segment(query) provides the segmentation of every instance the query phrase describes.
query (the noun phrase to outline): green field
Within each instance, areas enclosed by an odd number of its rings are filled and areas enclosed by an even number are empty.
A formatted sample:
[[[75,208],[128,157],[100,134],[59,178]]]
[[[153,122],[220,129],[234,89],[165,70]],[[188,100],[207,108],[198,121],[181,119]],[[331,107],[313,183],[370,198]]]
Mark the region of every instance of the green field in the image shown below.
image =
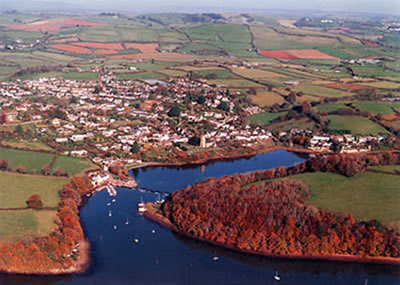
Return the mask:
[[[274,123],[268,126],[269,129],[273,130],[288,131],[294,128],[297,128],[307,130],[311,130],[315,128],[315,122],[307,118],[303,118],[301,119],[292,119],[288,121]]]
[[[33,151],[19,150],[7,148],[0,148],[0,159],[7,159],[9,163],[14,171],[18,166],[23,165],[28,173],[33,173],[40,174],[42,169],[44,165],[50,165],[53,159],[55,154],[37,152]],[[57,156],[52,167],[53,172],[60,168],[64,169],[69,175],[74,175],[86,169],[93,167],[93,166],[88,160],[80,158],[61,156]],[[37,142],[32,147],[42,148],[46,147]],[[24,146],[28,146],[22,143],[18,144],[18,145],[11,143],[13,147]]]
[[[69,72],[63,74],[63,78],[73,80],[94,80],[98,78],[98,73],[92,72]]]
[[[367,118],[356,116],[346,116],[334,115],[330,115],[326,117],[329,121],[328,128],[332,130],[344,130],[342,129],[350,130],[353,135],[369,135],[388,134],[388,132],[381,126],[372,121]]]
[[[253,115],[249,117],[249,123],[251,124],[262,125],[266,125],[270,123],[271,123],[271,121],[281,116],[286,114],[287,112],[272,113],[266,112],[265,113],[261,113]]]
[[[392,108],[400,108],[400,103],[390,103],[386,102],[370,101],[359,101],[361,102],[357,102],[353,103],[354,106],[361,111],[366,112],[372,113],[374,115],[380,114],[385,115],[392,115],[395,113]]]
[[[188,74],[186,72],[178,70],[169,69],[166,69],[162,70],[158,71],[158,72],[166,75],[170,77],[184,77]]]
[[[296,175],[291,178],[300,180],[309,185],[311,192],[311,196],[307,201],[308,204],[314,205],[320,208],[330,210],[341,212],[351,212],[357,220],[367,220],[376,219],[383,223],[396,223],[400,226],[400,211],[398,206],[400,203],[400,189],[398,186],[400,182],[400,176],[378,173],[368,171],[363,174],[350,178],[337,174],[329,173],[311,173]],[[400,166],[391,166],[399,170]]]
[[[62,156],[58,156],[55,161],[53,165],[52,170],[55,171],[59,168],[61,168],[65,170],[70,176],[81,172],[84,170],[95,167],[94,166],[94,165],[90,163],[90,162],[86,160],[81,158]]]
[[[20,148],[32,150],[37,150],[54,151],[54,150],[40,141],[36,140],[37,141],[28,141],[20,140],[16,141],[12,140],[8,140],[1,143],[4,145],[13,148]]]
[[[213,80],[208,80],[208,83],[222,86],[227,87],[242,87],[240,88],[249,87],[263,87],[263,86],[259,84],[252,81],[241,79],[236,80],[228,79],[211,79]]]
[[[336,89],[320,86],[314,85],[310,83],[305,83],[293,89],[295,91],[300,92],[300,91],[308,95],[320,97],[336,97],[338,98],[346,96],[353,96],[353,94],[352,93]]]
[[[222,70],[219,69],[215,70],[206,70],[196,71],[195,74],[196,74],[202,78],[224,79],[240,79],[239,77],[227,70],[221,69]]]
[[[342,103],[337,103],[323,104],[317,105],[316,108],[319,112],[327,112],[327,113],[336,111],[339,109],[352,109],[344,104],[346,103],[344,103],[340,102]]]
[[[47,236],[56,228],[55,220],[57,220],[57,211],[53,210],[43,210],[39,211],[31,210],[20,210],[16,211],[0,211],[0,243],[11,243],[27,238]]]
[[[162,79],[166,76],[159,73],[153,72],[141,72],[139,73],[120,73],[116,75],[116,78],[120,80],[141,79]]]
[[[65,178],[49,177],[34,175],[26,175],[4,172],[0,172],[0,208],[21,208],[26,207],[26,199],[32,194],[37,194],[41,196],[44,206],[49,207],[55,207],[59,200],[58,192],[69,180]]]
[[[36,152],[27,151],[11,149],[7,148],[0,148],[0,159],[7,159],[11,165],[12,169],[15,170],[18,166],[23,165],[26,171],[32,173],[40,173],[43,166],[50,164],[54,156],[53,154]]]

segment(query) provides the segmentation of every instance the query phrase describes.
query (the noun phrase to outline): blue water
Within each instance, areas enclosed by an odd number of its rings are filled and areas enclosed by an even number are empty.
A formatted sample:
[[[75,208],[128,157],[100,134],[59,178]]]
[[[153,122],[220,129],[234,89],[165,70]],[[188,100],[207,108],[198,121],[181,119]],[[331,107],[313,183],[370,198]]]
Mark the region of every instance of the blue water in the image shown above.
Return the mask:
[[[86,274],[55,277],[43,277],[0,275],[0,284],[161,284],[186,284],[190,285],[217,284],[364,284],[400,284],[399,267],[328,262],[294,261],[279,259],[272,259],[246,255],[185,238],[155,224],[138,215],[136,205],[142,199],[146,201],[154,201],[158,195],[131,190],[118,189],[118,194],[114,202],[107,192],[101,192],[92,197],[81,210],[81,218],[85,233],[91,243],[92,265]],[[251,158],[232,161],[221,161],[202,167],[155,167],[139,169],[132,172],[141,187],[168,192],[174,191],[207,178],[293,164],[304,160],[290,152],[276,151]],[[282,280],[276,282],[273,277],[276,271]],[[218,262],[213,260],[213,256],[219,256]],[[112,216],[108,216],[111,210]]]

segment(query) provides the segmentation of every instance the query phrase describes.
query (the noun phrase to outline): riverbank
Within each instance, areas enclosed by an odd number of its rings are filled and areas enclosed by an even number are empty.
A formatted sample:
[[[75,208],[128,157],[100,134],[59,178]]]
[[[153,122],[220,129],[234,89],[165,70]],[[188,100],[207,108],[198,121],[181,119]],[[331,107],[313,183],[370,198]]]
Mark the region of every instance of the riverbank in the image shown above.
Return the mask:
[[[397,258],[383,257],[355,256],[349,255],[306,255],[298,254],[282,255],[270,253],[264,253],[252,250],[245,249],[241,249],[231,245],[215,241],[209,240],[178,230],[175,225],[172,224],[169,219],[165,217],[161,214],[157,213],[159,205],[150,202],[146,204],[146,210],[143,215],[148,219],[174,232],[184,236],[190,238],[211,244],[217,246],[223,247],[231,250],[247,254],[283,259],[296,260],[306,260],[343,262],[356,263],[384,264],[389,265],[400,265],[400,259]]]
[[[72,266],[65,268],[55,268],[47,270],[34,270],[34,269],[27,271],[23,271],[12,269],[5,270],[5,269],[0,270],[0,274],[8,274],[12,275],[16,274],[21,275],[25,275],[48,276],[65,275],[74,274],[82,274],[86,272],[90,265],[91,258],[90,257],[90,250],[91,246],[89,241],[85,239],[80,241],[80,245],[79,256]]]
[[[332,154],[325,152],[318,152],[311,150],[299,148],[280,146],[273,146],[265,148],[261,151],[257,151],[251,152],[245,154],[221,155],[220,156],[207,158],[193,161],[186,161],[181,163],[173,162],[145,162],[140,164],[126,165],[126,168],[130,170],[135,169],[147,167],[165,167],[172,166],[174,167],[192,165],[199,165],[209,163],[216,161],[225,160],[231,160],[252,157],[256,155],[272,152],[279,150],[285,150],[290,152],[308,154]]]
[[[85,239],[86,240],[81,240],[80,244],[79,257],[77,261],[76,261],[74,265],[66,269],[56,270],[52,271],[50,274],[46,273],[43,273],[43,275],[55,275],[76,274],[81,274],[86,272],[90,265],[91,258],[90,257],[90,250],[91,246],[89,241]],[[41,275],[40,272],[39,275]]]

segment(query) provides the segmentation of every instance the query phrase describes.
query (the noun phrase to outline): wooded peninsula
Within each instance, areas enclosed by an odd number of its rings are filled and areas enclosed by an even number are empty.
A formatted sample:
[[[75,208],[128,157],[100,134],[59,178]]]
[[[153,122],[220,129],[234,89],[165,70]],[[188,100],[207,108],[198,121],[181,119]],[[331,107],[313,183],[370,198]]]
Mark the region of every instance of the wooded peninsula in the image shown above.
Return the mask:
[[[292,178],[296,174],[311,172],[331,172],[350,177],[361,174],[367,167],[400,164],[400,154],[393,151],[371,154],[316,156],[305,162],[293,166],[209,179],[203,183],[196,184],[171,194],[168,200],[160,205],[148,204],[146,216],[179,233],[201,240],[244,252],[274,257],[281,257],[305,259],[322,259],[342,261],[400,264],[400,236],[398,230],[393,227],[381,224],[377,220],[363,221],[356,221],[352,214],[323,210],[311,205],[306,204],[305,200],[310,195],[310,191],[305,183]]]

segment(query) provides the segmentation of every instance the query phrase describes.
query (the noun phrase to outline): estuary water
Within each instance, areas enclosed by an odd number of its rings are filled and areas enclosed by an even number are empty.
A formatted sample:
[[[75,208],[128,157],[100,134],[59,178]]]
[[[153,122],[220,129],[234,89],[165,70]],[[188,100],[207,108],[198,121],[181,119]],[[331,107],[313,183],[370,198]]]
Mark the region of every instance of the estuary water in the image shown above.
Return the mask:
[[[54,277],[47,277],[0,275],[0,284],[130,284],[147,285],[180,284],[184,285],[227,284],[337,284],[345,285],[386,284],[400,284],[399,267],[392,266],[312,261],[298,261],[266,258],[248,255],[217,247],[180,236],[146,219],[138,214],[136,207],[140,201],[154,201],[163,197],[164,193],[169,193],[211,177],[218,177],[231,174],[291,165],[305,160],[290,152],[279,150],[248,158],[226,161],[218,161],[205,165],[178,167],[151,167],[132,170],[131,173],[138,182],[140,188],[160,191],[160,194],[144,191],[119,189],[116,197],[110,197],[106,191],[100,192],[89,199],[81,209],[81,219],[85,233],[92,246],[91,251],[92,262],[88,272],[83,274]]]

